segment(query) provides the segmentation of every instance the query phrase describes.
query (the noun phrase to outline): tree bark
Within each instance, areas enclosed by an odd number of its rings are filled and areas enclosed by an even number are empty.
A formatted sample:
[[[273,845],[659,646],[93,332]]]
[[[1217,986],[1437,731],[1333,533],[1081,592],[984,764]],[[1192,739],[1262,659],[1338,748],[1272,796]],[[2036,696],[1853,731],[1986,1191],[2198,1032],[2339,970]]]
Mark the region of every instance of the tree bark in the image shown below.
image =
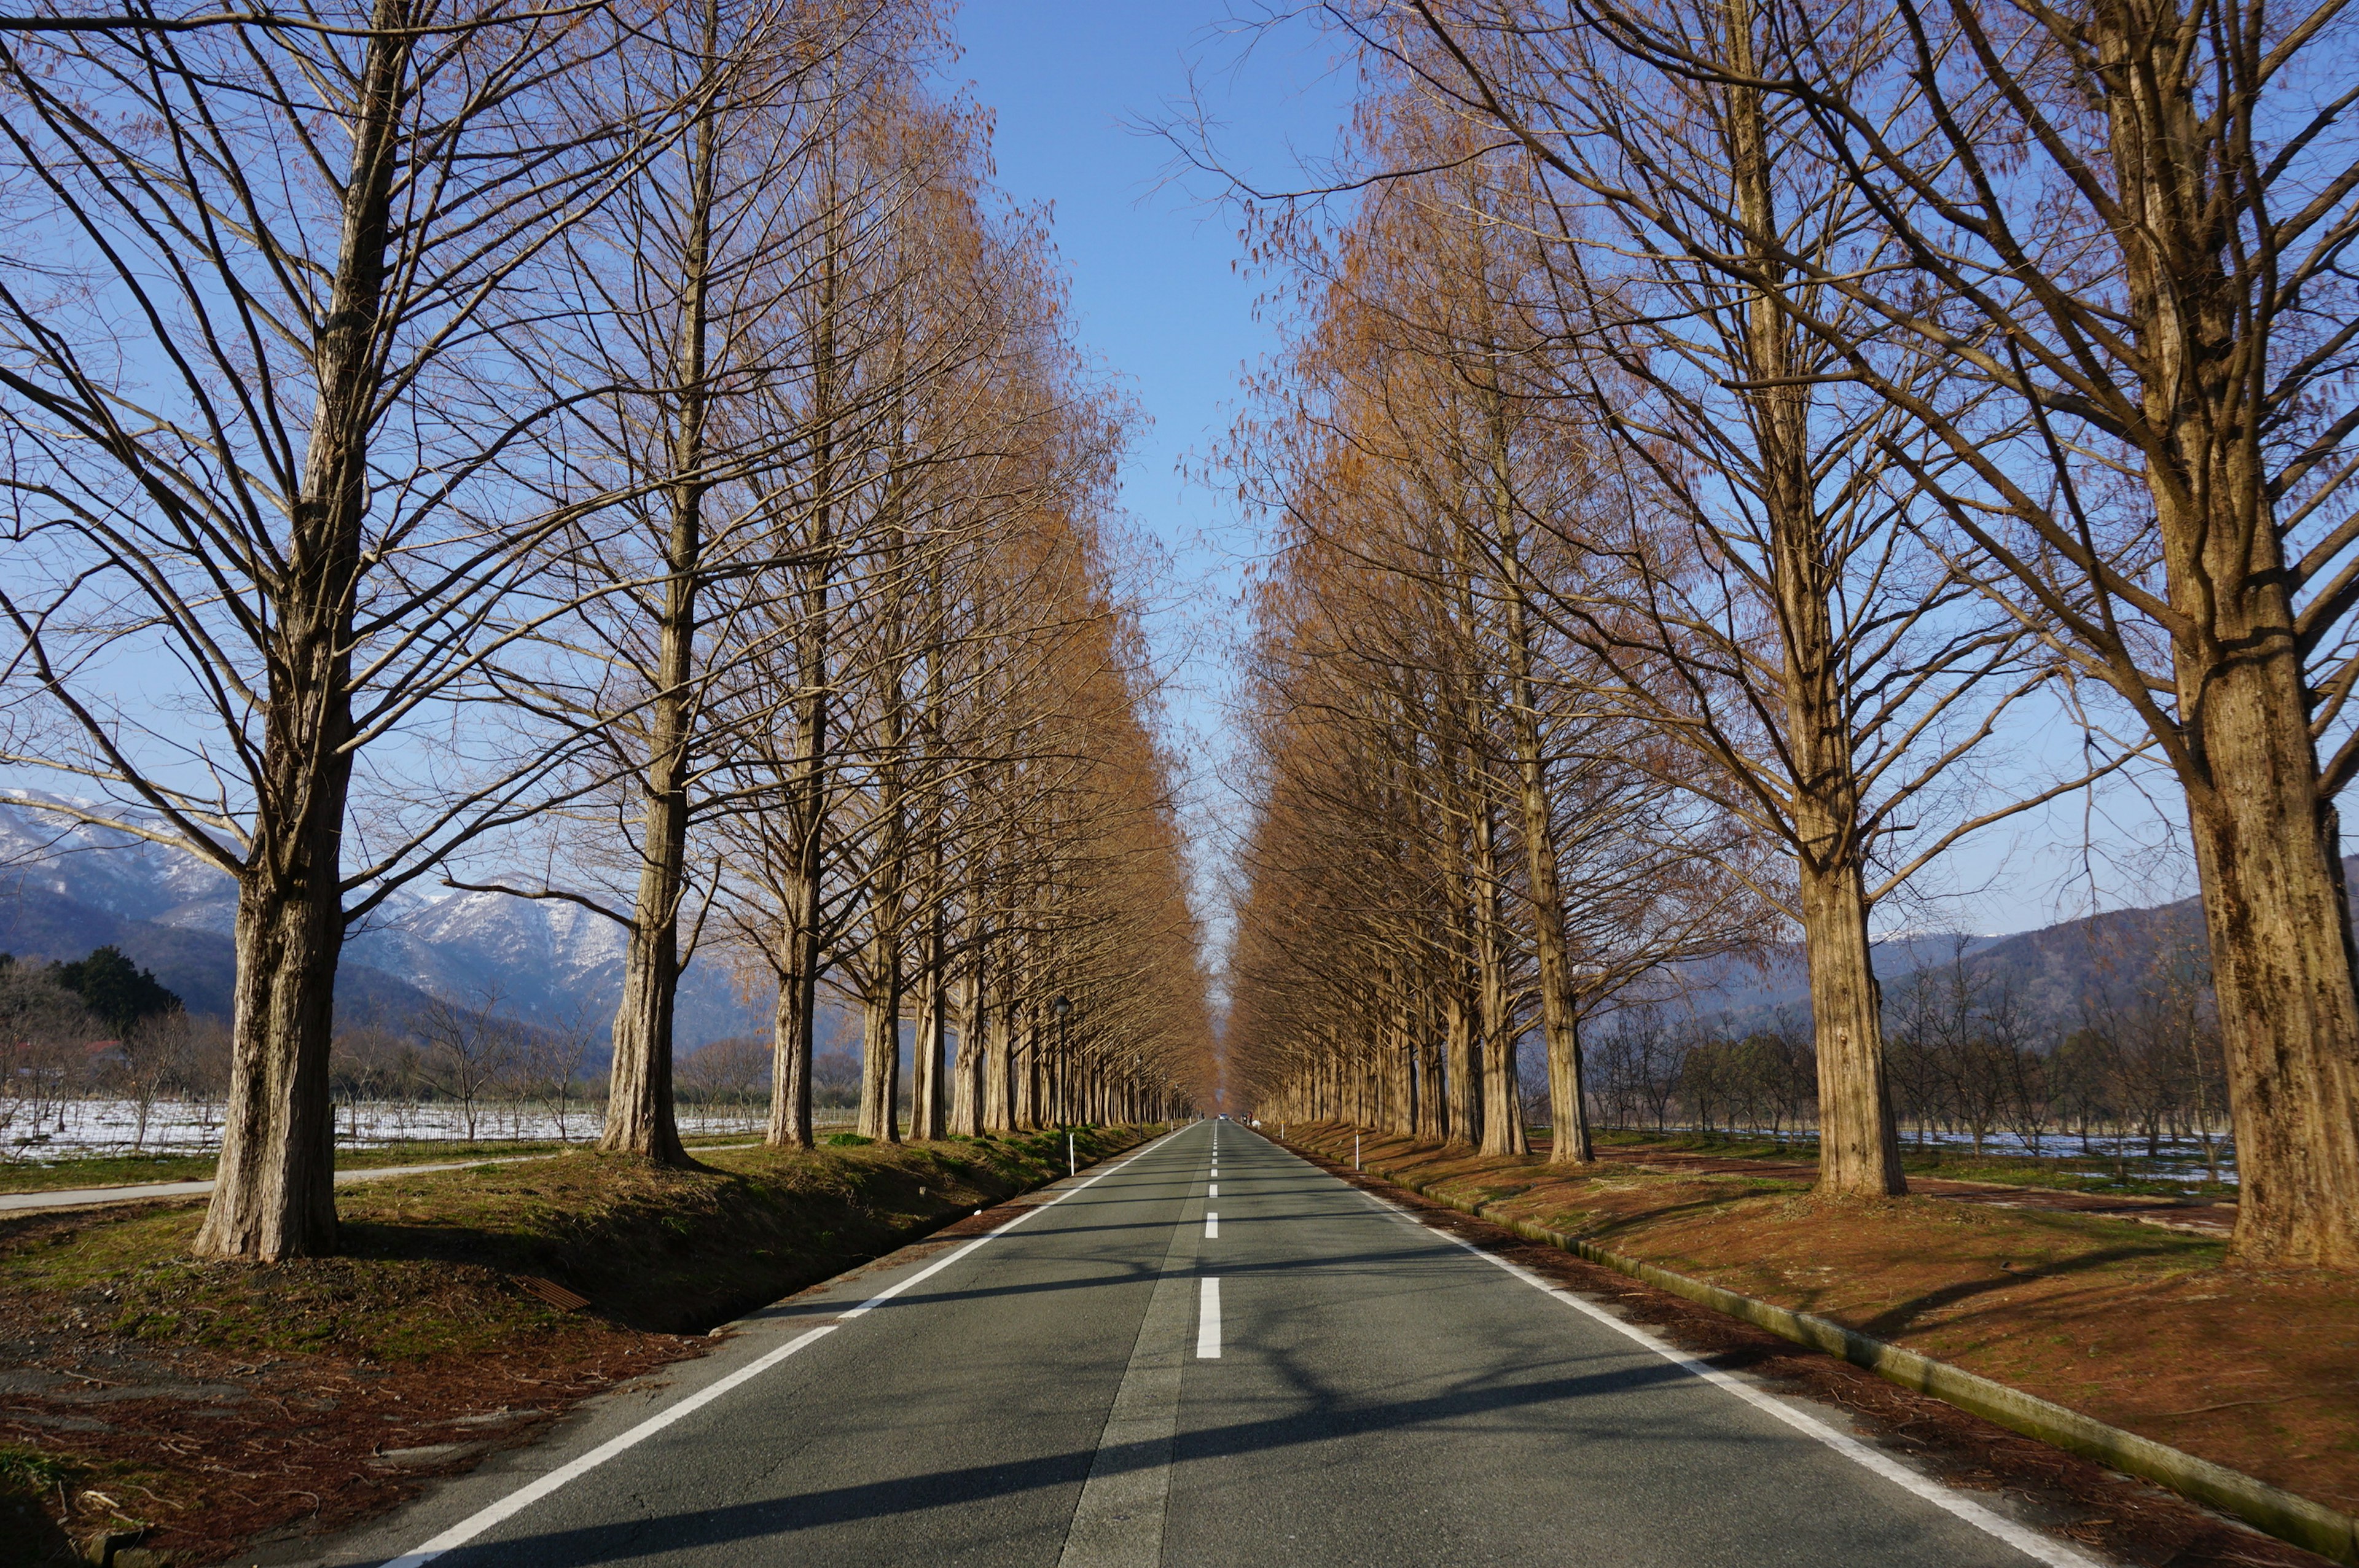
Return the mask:
[[[1771,588],[1778,618],[1799,896],[1812,998],[1821,1103],[1820,1191],[1847,1194],[1898,1194],[1906,1190],[1883,1051],[1880,1002],[1867,935],[1859,784],[1829,597],[1836,586],[1811,478],[1809,386],[1795,384],[1794,327],[1776,297],[1784,285],[1767,124],[1760,91],[1743,85],[1728,88],[1732,174],[1749,266],[1769,283],[1752,294],[1745,324],[1749,406],[1760,467],[1759,499],[1768,520]],[[1754,0],[1726,0],[1732,69],[1741,77],[1754,74]]]
[[[337,270],[315,347],[315,408],[288,547],[277,659],[269,667],[263,747],[267,792],[257,806],[253,849],[239,881],[230,1083],[215,1189],[192,1249],[200,1256],[272,1260],[333,1251],[336,1239],[330,1056],[335,979],[343,931],[341,839],[350,787],[352,631],[360,573],[369,433],[379,373],[376,348],[409,41],[402,0],[378,0],[362,69]]]
[[[669,524],[665,545],[666,582],[658,627],[654,696],[648,706],[649,753],[640,782],[642,807],[641,868],[627,935],[622,998],[614,1022],[608,1104],[601,1148],[676,1166],[690,1163],[678,1136],[672,1083],[674,1016],[679,969],[678,921],[687,885],[686,848],[691,809],[688,787],[693,746],[699,589],[704,567],[703,513],[711,391],[707,382],[709,264],[718,129],[712,111],[700,117],[691,137],[679,330],[668,391],[677,397],[670,453]],[[717,49],[718,16],[708,4],[705,28],[708,49]]]
[[[2266,634],[2245,643],[2254,653],[2200,672],[2201,690],[2188,695],[2185,710],[2200,715],[2201,755],[2210,770],[2188,790],[2189,820],[2199,871],[2236,1141],[2239,1203],[2234,1249],[2238,1258],[2274,1264],[2359,1268],[2359,1022],[2332,816],[2319,795],[2316,757],[2290,649],[2271,654]]]
[[[897,935],[888,932],[872,938],[867,959],[867,982],[864,991],[863,1078],[858,1130],[862,1135],[886,1142],[900,1141],[897,1102],[899,1084],[899,1018],[901,997],[900,958]]]
[[[807,970],[788,969],[777,972],[778,993],[774,1013],[772,1090],[766,1142],[773,1148],[810,1148],[815,1145],[811,1115],[811,1054],[815,987],[807,981]]]
[[[1476,899],[1475,953],[1482,1034],[1481,1048],[1483,1125],[1479,1149],[1487,1155],[1527,1154],[1528,1148],[1521,1106],[1517,1040],[1510,999],[1493,809],[1488,801],[1481,801],[1474,813],[1473,874]]]
[[[1581,1076],[1577,1011],[1566,945],[1566,922],[1531,668],[1530,635],[1514,524],[1503,496],[1497,500],[1494,524],[1507,579],[1506,600],[1509,664],[1509,732],[1516,754],[1522,828],[1531,900],[1543,1038],[1551,1108],[1550,1164],[1582,1163],[1594,1160]],[[1504,465],[1506,454],[1501,449],[1495,459]]]

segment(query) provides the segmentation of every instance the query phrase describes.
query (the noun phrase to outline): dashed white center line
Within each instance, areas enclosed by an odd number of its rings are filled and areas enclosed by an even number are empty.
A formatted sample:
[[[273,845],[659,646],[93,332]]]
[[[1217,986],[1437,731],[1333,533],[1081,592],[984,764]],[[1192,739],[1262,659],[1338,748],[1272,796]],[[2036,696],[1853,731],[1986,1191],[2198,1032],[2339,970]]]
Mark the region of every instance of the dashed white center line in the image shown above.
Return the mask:
[[[1209,1184],[1208,1193],[1209,1197],[1217,1198],[1219,1195],[1218,1184],[1215,1182]]]
[[[1208,1212],[1205,1217],[1205,1224],[1204,1236],[1206,1239],[1217,1238],[1219,1231],[1219,1215],[1215,1212]]]
[[[1196,1358],[1221,1358],[1221,1316],[1219,1282],[1216,1277],[1205,1277],[1200,1282],[1200,1312],[1196,1350]]]

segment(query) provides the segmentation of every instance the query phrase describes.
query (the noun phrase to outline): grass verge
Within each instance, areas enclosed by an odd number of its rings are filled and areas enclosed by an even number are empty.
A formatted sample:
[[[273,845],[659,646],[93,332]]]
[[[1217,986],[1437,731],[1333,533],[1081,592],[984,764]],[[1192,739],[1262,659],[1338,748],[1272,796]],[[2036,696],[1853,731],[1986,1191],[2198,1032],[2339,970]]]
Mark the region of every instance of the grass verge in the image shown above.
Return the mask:
[[[342,1255],[267,1266],[195,1261],[185,1253],[201,1215],[193,1203],[27,1215],[0,1224],[0,1564],[63,1563],[109,1539],[183,1564],[211,1562],[247,1542],[338,1528],[411,1496],[426,1477],[466,1467],[492,1448],[522,1441],[584,1396],[701,1349],[703,1331],[1063,1173],[1062,1132],[918,1145],[707,1151],[698,1170],[672,1171],[579,1151],[534,1161],[392,1178],[339,1189]],[[1137,1140],[1128,1130],[1079,1131],[1082,1158],[1099,1159]],[[538,1296],[526,1279],[549,1280],[591,1305],[565,1313]]]
[[[1987,1206],[1926,1197],[1824,1198],[1793,1177],[1647,1169],[1615,1160],[1593,1175],[1567,1175],[1529,1158],[1481,1158],[1466,1150],[1363,1133],[1363,1157],[1370,1173],[1485,1204],[1484,1217],[1529,1220],[1746,1295],[1814,1314],[2090,1414],[2347,1512],[2359,1512],[2359,1277],[2326,1271],[2253,1270],[2228,1263],[2219,1240],[2102,1217]],[[1294,1127],[1293,1139],[1348,1163],[1351,1129]]]
[[[0,1195],[212,1179],[217,1167],[214,1153],[198,1154],[124,1153],[70,1155],[51,1161],[27,1159],[0,1161]],[[482,1140],[477,1141],[422,1140],[362,1149],[339,1149],[336,1159],[339,1170],[375,1169],[413,1164],[564,1153],[586,1146],[579,1142]],[[745,1141],[757,1133],[696,1134],[682,1141],[691,1150]]]

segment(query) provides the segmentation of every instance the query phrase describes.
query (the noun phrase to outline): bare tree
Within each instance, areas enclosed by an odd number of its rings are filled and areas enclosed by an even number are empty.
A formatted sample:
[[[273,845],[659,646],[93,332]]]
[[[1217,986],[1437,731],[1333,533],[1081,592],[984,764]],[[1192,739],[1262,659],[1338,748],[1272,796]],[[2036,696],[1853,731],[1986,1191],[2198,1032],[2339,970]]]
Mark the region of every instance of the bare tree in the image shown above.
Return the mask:
[[[2244,1169],[2236,1250],[2251,1261],[2347,1265],[2359,1260],[2359,1004],[2333,803],[2359,767],[2348,696],[2359,679],[2350,633],[2359,595],[2347,442],[2359,414],[2343,384],[2359,327],[2343,266],[2359,192],[2346,127],[2353,99],[2310,88],[2314,66],[2348,47],[2350,18],[2334,4],[2285,16],[2201,3],[1999,11],[1965,0],[1842,8],[1794,2],[1734,11],[1723,33],[1700,40],[1648,10],[1590,2],[1583,28],[1540,28],[1516,5],[1414,5],[1451,56],[1447,92],[1538,157],[1565,167],[1564,98],[1488,63],[1501,50],[1525,63],[1598,40],[1650,72],[1799,111],[1814,135],[1812,154],[1856,190],[1894,265],[1866,270],[1793,244],[1774,225],[1747,223],[1751,254],[1811,287],[1774,297],[1789,328],[1909,422],[1883,449],[1941,505],[1959,569],[2078,674],[2131,712],[2182,784],[2203,894]],[[1739,257],[1717,258],[1732,278],[1758,277]]]
[[[475,1142],[486,1098],[509,1075],[522,1053],[516,1025],[498,1012],[499,994],[491,990],[472,1006],[435,996],[419,1012],[415,1024],[422,1047],[414,1067],[419,1085],[457,1108],[465,1140]]]
[[[0,281],[10,576],[0,607],[19,640],[5,665],[6,762],[66,773],[92,802],[73,814],[182,849],[238,879],[234,1065],[218,1184],[196,1247],[205,1254],[273,1259],[331,1249],[334,1237],[328,1059],[337,951],[348,924],[540,788],[538,766],[513,757],[413,812],[402,760],[511,625],[503,619],[560,518],[516,514],[484,465],[550,410],[529,396],[478,408],[458,389],[462,365],[488,377],[502,348],[484,329],[518,272],[663,135],[662,116],[583,124],[557,103],[568,81],[619,68],[629,29],[604,7],[380,0],[368,8],[175,32],[133,27],[0,39],[8,177],[50,264]],[[180,672],[168,686],[125,678],[132,665]]]

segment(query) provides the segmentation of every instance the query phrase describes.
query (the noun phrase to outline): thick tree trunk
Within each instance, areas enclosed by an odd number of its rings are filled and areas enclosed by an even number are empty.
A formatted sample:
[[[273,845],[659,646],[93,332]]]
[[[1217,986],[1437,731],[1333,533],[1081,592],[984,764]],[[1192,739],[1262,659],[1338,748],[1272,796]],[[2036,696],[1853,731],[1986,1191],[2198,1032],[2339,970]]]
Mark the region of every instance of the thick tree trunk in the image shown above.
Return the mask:
[[[613,1031],[613,1063],[601,1149],[643,1156],[662,1164],[684,1165],[690,1162],[678,1134],[673,1097],[673,1015],[679,968],[677,953],[677,883],[666,887],[685,859],[684,851],[668,866],[650,862],[642,872],[639,904],[626,936],[623,992]],[[651,822],[651,838],[663,829]]]
[[[962,991],[948,1130],[953,1136],[976,1137],[985,1130],[988,1013],[987,998],[987,941],[979,935],[973,940],[966,979]]]
[[[1819,1188],[1832,1193],[1886,1195],[1906,1191],[1880,1032],[1880,992],[1874,974],[1866,923],[1866,902],[1856,860],[1846,860],[1829,871],[1806,858],[1801,864],[1800,891],[1818,1064],[1821,1146]]]
[[[858,1127],[861,1135],[886,1142],[900,1141],[897,1101],[899,1084],[899,1011],[902,998],[898,943],[889,935],[872,939],[868,959],[868,981],[864,992],[863,1076]]]
[[[815,1145],[811,1118],[811,1025],[810,1016],[810,991],[791,973],[778,975],[778,997],[774,1010],[773,1082],[766,1141],[770,1147],[808,1149]]]
[[[815,1143],[811,1116],[811,1064],[815,1034],[819,935],[797,890],[790,892],[787,925],[774,967],[779,989],[774,1011],[772,1095],[766,1141],[772,1147],[811,1148]]]
[[[199,1256],[274,1260],[332,1252],[336,1238],[332,1102],[329,1074],[335,975],[343,926],[334,833],[310,848],[328,858],[288,891],[265,888],[251,875],[241,887],[234,931],[236,971],[232,1033],[232,1073],[214,1194],[193,1249]]]
[[[2254,1263],[2359,1268],[2359,1005],[2354,999],[2347,911],[2339,876],[2339,838],[2317,797],[2317,765],[2290,656],[2224,664],[2212,673],[2199,708],[2212,782],[2188,791],[2190,824],[2198,864],[2235,1135],[2239,1197],[2234,1254]]]
[[[2169,9],[2106,5],[2091,13],[2125,238],[2121,254],[2140,374],[2138,436],[2171,606],[2183,620],[2173,644],[2178,729],[2173,758],[2188,798],[2234,1124],[2240,1191],[2234,1254],[2247,1264],[2359,1268],[2359,1003],[2332,803],[2325,798],[2310,722],[2318,693],[2308,689],[2267,443],[2275,439],[2267,396],[2285,340],[2272,340],[2279,276],[2273,249],[2217,212],[2266,211],[2243,166],[2249,131],[2234,114],[2212,106],[2215,68],[2183,48],[2184,25]],[[2254,34],[2223,46],[2231,81],[2257,83],[2266,40]]]
[[[945,1135],[945,1107],[943,1057],[947,1040],[945,988],[938,929],[928,944],[929,953],[922,958],[919,977],[911,1082],[912,1103],[909,1135],[913,1141],[938,1141]]]
[[[389,196],[399,158],[401,86],[413,49],[403,0],[378,0],[361,74],[336,276],[316,340],[314,411],[290,529],[264,719],[263,768],[270,786],[257,807],[253,850],[239,881],[230,1076],[215,1189],[192,1249],[200,1256],[271,1260],[332,1252],[336,1245],[330,1054],[336,972],[343,933],[341,839],[351,780],[353,617],[360,576],[370,426],[381,369],[377,347],[389,235]]]
[[[675,1165],[690,1163],[678,1137],[672,1084],[673,1025],[679,972],[678,919],[685,893],[700,583],[704,563],[702,524],[711,395],[707,381],[707,276],[718,126],[707,114],[690,140],[688,229],[683,243],[679,323],[669,384],[679,404],[673,408],[664,600],[656,632],[655,692],[648,709],[649,753],[640,783],[644,815],[640,872],[627,938],[622,1000],[614,1024],[609,1098],[602,1148]],[[717,29],[717,19],[708,7],[707,38]]]
[[[1482,1034],[1480,1057],[1483,1122],[1478,1148],[1486,1155],[1524,1154],[1529,1151],[1521,1107],[1518,1053],[1505,951],[1505,925],[1492,807],[1484,801],[1474,811],[1473,862],[1476,905],[1474,942]]]

